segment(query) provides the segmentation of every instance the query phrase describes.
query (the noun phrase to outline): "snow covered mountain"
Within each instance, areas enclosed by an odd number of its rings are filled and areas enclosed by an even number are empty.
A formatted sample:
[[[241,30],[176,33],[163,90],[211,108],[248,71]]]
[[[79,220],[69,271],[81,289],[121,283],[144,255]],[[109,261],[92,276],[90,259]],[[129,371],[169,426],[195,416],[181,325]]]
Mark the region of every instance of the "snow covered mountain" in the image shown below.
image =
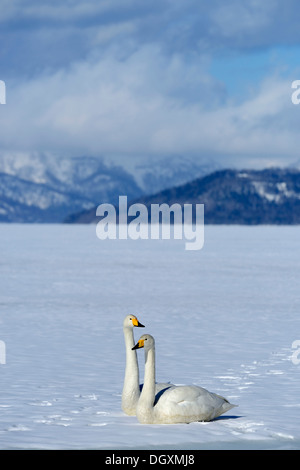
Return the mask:
[[[86,156],[75,158],[59,157],[48,154],[0,154],[0,222],[61,222],[69,215],[84,211],[104,202],[116,203],[120,194],[125,194],[131,200],[147,194],[151,194],[169,187],[187,182],[197,175],[202,175],[212,170],[215,166],[203,161],[197,164],[191,160],[174,158],[163,161],[148,161],[141,164],[139,160],[125,161],[121,158],[112,160]]]
[[[220,165],[215,162],[211,159],[206,159],[202,158],[198,160],[190,157],[184,157],[172,156],[172,157],[161,159],[147,159],[131,158],[126,164],[126,169],[134,178],[137,184],[141,189],[145,195],[149,195],[154,194],[165,189],[180,185],[188,182],[196,177],[200,177],[210,173],[220,168]],[[125,164],[123,160],[114,158],[113,163],[122,167]]]
[[[150,196],[143,196],[131,202],[143,203],[148,209],[149,218],[151,213],[150,204],[161,204],[165,203],[170,206],[175,203],[184,204],[204,204],[205,224],[300,224],[300,170],[271,168],[263,170],[220,170],[209,174],[182,185],[167,189]],[[96,222],[100,220],[96,215],[96,210],[93,208],[68,220],[69,222],[86,223]]]
[[[90,223],[96,221],[95,208],[102,203],[107,202],[118,205],[118,195],[127,195],[128,201],[137,201],[149,205],[153,203],[205,203],[205,223],[234,223],[249,224],[270,223],[291,224],[300,223],[300,169],[296,166],[283,169],[251,170],[220,170],[213,162],[202,160],[196,163],[194,159],[173,157],[165,160],[141,159],[109,159],[84,156],[76,158],[58,157],[48,154],[22,154],[16,155],[0,154],[0,222],[64,222]]]
[[[174,203],[201,203],[205,205],[205,223],[211,224],[300,224],[300,170],[292,169],[271,168],[263,170],[221,170],[194,180],[184,185],[163,191],[150,197],[142,197],[137,201],[149,206],[153,203],[166,203],[170,205]]]

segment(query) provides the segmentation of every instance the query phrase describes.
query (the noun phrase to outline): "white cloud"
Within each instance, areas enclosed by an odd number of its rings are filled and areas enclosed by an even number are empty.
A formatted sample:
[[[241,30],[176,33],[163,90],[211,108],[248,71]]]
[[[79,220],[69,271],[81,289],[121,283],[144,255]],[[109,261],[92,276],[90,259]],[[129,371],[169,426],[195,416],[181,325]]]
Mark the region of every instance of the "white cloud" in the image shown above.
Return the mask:
[[[52,151],[56,153],[75,155],[87,154],[98,155],[207,155],[230,156],[234,158],[255,155],[259,158],[289,158],[293,161],[297,154],[298,124],[300,116],[300,109],[291,103],[291,84],[286,80],[270,77],[263,82],[256,92],[242,102],[234,103],[224,96],[224,91],[218,82],[212,79],[208,72],[209,63],[204,60],[198,64],[178,54],[172,57],[167,56],[156,46],[143,46],[133,54],[122,60],[111,52],[96,62],[80,62],[70,67],[51,74],[40,76],[7,89],[7,105],[0,107],[1,147],[17,151]]]
[[[297,153],[298,119],[300,108],[291,105],[290,81],[274,75],[274,67],[254,78],[253,87],[239,102],[234,102],[227,94],[221,75],[219,81],[210,74],[210,60],[215,52],[226,54],[237,49],[242,53],[256,47],[263,48],[278,41],[297,43],[300,37],[296,13],[300,8],[294,0],[286,0],[284,12],[280,9],[278,0],[268,0],[262,4],[259,0],[229,1],[213,0],[209,2],[156,0],[148,4],[135,0],[98,1],[90,0],[84,3],[72,0],[61,3],[56,2],[31,0],[21,9],[23,2],[12,0],[7,3],[7,8],[1,20],[3,24],[2,35],[6,48],[2,52],[2,62],[10,72],[7,84],[7,104],[0,107],[0,144],[4,149],[23,152],[45,151],[73,155],[91,154],[98,155],[200,155],[229,156],[234,159],[244,158],[250,161],[261,158],[294,160]]]
[[[225,38],[236,38],[245,37],[255,31],[256,35],[267,29],[273,23],[274,15],[277,11],[277,0],[270,0],[267,2],[261,2],[258,0],[248,0],[242,2],[238,0],[233,0],[229,3],[222,3],[210,11],[211,28],[211,32]]]
[[[91,54],[102,57],[113,44],[121,51],[130,46],[131,51],[144,45],[159,44],[161,50],[171,55],[178,53],[183,54],[193,52],[197,55],[205,53],[226,55],[230,51],[249,51],[279,44],[287,45],[300,43],[300,30],[298,24],[300,5],[296,0],[286,0],[284,6],[277,0],[266,0],[262,2],[255,0],[213,0],[207,2],[176,0],[153,0],[149,3],[138,0],[88,0],[84,3],[77,0],[66,0],[62,2],[30,0],[26,2],[19,0],[2,0],[2,5],[0,40],[6,46],[0,52],[2,73],[32,76],[49,67],[55,69],[81,61]]]

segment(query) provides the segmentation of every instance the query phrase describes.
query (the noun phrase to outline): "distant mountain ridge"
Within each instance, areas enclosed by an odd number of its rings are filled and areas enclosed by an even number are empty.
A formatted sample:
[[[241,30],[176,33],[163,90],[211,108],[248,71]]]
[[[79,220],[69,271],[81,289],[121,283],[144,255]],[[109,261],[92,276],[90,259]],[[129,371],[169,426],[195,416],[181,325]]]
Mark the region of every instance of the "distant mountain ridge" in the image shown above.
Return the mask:
[[[104,202],[117,204],[119,194],[126,194],[129,200],[167,188],[190,180],[193,176],[207,173],[215,167],[211,164],[200,162],[196,164],[192,160],[175,158],[162,161],[145,160],[142,164],[139,160],[129,167],[121,158],[117,161],[87,156],[72,158],[59,158],[52,155],[37,154],[31,155],[0,155],[0,222],[37,223],[58,223],[75,214],[86,211]]]
[[[181,186],[160,192],[154,196],[138,199],[147,206],[153,203],[166,203],[170,205],[176,202],[181,204],[188,203],[203,203],[205,208],[205,224],[300,224],[300,171],[296,169],[288,169],[272,168],[263,170],[221,170],[208,175]]]
[[[239,170],[227,169],[217,171],[182,185],[167,189],[150,196],[143,196],[130,202],[132,203],[142,203],[149,209],[152,204],[165,204],[171,205],[175,203],[184,204],[204,204],[204,215],[206,224],[245,224],[249,225],[262,224],[300,224],[300,171],[296,169],[271,168],[263,170]],[[92,223],[97,221],[96,213],[94,208],[68,220],[69,222],[86,223]]]
[[[175,157],[163,160],[141,159],[125,161],[121,158],[114,160],[86,156],[74,158],[55,158],[51,155],[19,155],[13,156],[0,154],[0,222],[37,223],[95,223],[100,219],[96,217],[96,207],[103,203],[110,203],[116,206],[120,195],[127,195],[128,203],[139,202],[149,207],[152,203],[167,204],[201,203],[205,205],[205,224],[300,224],[300,169],[296,167],[255,170],[219,169],[215,163],[203,160],[196,162],[192,159]]]
[[[61,159],[57,162],[52,161],[48,162],[43,160],[35,159],[27,165],[6,168],[7,172],[0,172],[0,221],[5,222],[62,222],[68,214],[90,208],[100,201],[116,201],[116,195],[120,190],[128,192],[132,198],[142,194],[141,189],[136,184],[133,177],[120,167],[109,169],[100,160],[94,159]]]

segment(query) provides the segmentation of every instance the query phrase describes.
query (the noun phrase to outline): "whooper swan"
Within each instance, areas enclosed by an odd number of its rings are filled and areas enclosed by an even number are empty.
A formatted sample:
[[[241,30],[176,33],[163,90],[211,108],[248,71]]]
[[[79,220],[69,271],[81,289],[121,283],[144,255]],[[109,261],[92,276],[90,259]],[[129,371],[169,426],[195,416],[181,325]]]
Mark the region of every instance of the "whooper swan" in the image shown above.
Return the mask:
[[[171,387],[164,391],[155,403],[155,343],[154,338],[150,335],[146,334],[141,337],[133,349],[144,348],[145,352],[145,368],[144,385],[136,409],[136,415],[139,422],[149,424],[157,424],[188,423],[198,421],[210,421],[236,406],[229,403],[226,399],[203,388],[195,385]]]
[[[140,391],[143,386],[139,384],[139,371],[136,351],[132,349],[135,343],[134,341],[133,328],[136,327],[145,327],[138,320],[135,315],[127,315],[124,320],[123,325],[126,353],[126,362],[124,382],[122,394],[122,410],[129,415],[136,415],[136,407],[140,395]],[[173,385],[169,383],[160,383],[155,385],[155,393]]]

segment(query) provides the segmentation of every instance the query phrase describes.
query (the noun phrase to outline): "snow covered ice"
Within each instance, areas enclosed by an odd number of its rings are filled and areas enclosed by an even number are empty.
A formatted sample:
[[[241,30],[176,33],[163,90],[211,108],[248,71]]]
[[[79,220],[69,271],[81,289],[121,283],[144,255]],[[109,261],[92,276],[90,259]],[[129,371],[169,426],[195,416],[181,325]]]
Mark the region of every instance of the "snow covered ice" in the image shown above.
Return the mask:
[[[1,253],[0,339],[5,345],[5,363],[0,364],[1,383],[0,402],[0,449],[300,449],[300,365],[292,361],[292,343],[300,338],[299,299],[300,227],[272,227],[206,226],[203,250],[190,252],[184,249],[185,240],[98,240],[94,225],[2,225],[0,229]],[[223,395],[238,406],[215,421],[185,425],[140,425],[136,418],[125,415],[121,409],[121,396],[124,376],[125,356],[122,323],[128,313],[134,313],[145,326],[143,333],[151,333],[156,339],[157,380],[183,384],[196,384]],[[142,382],[144,354],[139,350],[140,379]],[[134,329],[135,339],[139,338],[140,330]]]

